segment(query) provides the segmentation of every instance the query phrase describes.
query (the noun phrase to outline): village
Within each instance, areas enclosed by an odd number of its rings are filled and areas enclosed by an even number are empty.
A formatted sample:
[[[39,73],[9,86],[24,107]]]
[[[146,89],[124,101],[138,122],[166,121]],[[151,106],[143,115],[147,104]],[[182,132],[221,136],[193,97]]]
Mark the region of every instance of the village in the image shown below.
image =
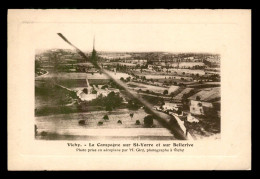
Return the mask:
[[[112,111],[121,108],[126,108],[133,110],[142,110],[142,105],[127,96],[126,91],[113,82],[90,62],[94,57],[98,62],[103,70],[107,70],[111,76],[125,84],[127,88],[149,102],[150,102],[154,109],[164,114],[175,116],[184,129],[196,138],[202,138],[212,136],[219,138],[220,128],[220,107],[221,101],[220,92],[220,56],[216,54],[204,54],[182,53],[177,54],[162,52],[96,52],[94,48],[92,52],[85,52],[90,61],[85,61],[80,55],[73,50],[54,49],[36,54],[37,71],[42,71],[36,75],[36,82],[40,84],[47,79],[58,78],[58,85],[63,88],[75,93],[74,97],[69,96],[69,105],[77,104],[77,109],[90,112],[100,110]],[[113,100],[118,98],[119,106],[110,101],[105,104],[101,103],[111,96],[113,95]],[[130,115],[137,117],[137,112],[131,111]],[[142,123],[140,119],[135,119],[135,124]],[[37,107],[36,114],[42,114],[38,108]],[[144,119],[149,114],[141,114]],[[119,119],[117,123],[120,121],[124,123],[124,121]],[[104,123],[100,120],[98,124]]]

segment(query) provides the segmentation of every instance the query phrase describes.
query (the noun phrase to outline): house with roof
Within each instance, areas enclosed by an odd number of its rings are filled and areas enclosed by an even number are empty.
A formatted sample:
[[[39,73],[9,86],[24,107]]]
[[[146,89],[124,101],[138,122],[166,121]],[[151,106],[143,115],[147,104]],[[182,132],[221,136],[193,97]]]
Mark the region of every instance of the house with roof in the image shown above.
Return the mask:
[[[221,100],[220,93],[220,88],[218,87],[216,88],[210,88],[204,89],[192,96],[188,98],[190,102],[190,113],[193,115],[206,116],[210,115],[215,114],[218,112],[216,111],[220,111],[220,98]]]
[[[182,104],[180,103],[165,102],[165,103],[162,107],[164,111],[170,110],[171,112],[172,110],[176,111],[180,108],[182,108]]]

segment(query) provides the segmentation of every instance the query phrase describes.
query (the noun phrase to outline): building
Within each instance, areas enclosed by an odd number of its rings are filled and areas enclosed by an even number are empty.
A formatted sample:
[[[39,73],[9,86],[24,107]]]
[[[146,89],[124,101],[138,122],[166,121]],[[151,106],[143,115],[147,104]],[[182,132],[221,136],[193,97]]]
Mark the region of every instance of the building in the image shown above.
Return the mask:
[[[99,84],[97,88],[94,84],[93,86],[94,90],[97,92],[97,96],[102,95],[104,97],[108,96],[108,94],[112,92],[117,93],[119,93],[119,89],[112,88],[108,88],[102,89],[102,86],[100,85]]]
[[[190,110],[191,114],[198,115],[205,115],[206,109],[212,109],[213,107],[212,103],[208,102],[197,101],[195,100],[191,100],[190,103]]]
[[[217,111],[220,111],[220,88],[218,87],[216,88],[206,89],[199,92],[192,96],[188,98],[190,101],[190,113],[193,115],[206,116],[214,114],[217,114]]]
[[[86,94],[83,90],[85,89],[85,88],[81,90],[80,89],[77,93],[77,96],[83,101],[90,101],[97,98],[98,96],[102,95],[104,97],[108,96],[108,94],[112,92],[117,93],[121,92],[118,90],[120,89],[112,88],[108,88],[102,89],[102,85],[97,86],[93,85],[93,87],[89,85],[88,81],[87,83],[87,88],[86,86],[87,92]]]
[[[76,93],[79,98],[83,101],[90,101],[97,98],[97,94],[88,94],[90,93],[87,94],[81,90],[80,90]]]
[[[164,111],[169,110],[179,111],[177,110],[182,107],[182,104],[181,103],[177,103],[165,102],[165,103],[162,107]]]

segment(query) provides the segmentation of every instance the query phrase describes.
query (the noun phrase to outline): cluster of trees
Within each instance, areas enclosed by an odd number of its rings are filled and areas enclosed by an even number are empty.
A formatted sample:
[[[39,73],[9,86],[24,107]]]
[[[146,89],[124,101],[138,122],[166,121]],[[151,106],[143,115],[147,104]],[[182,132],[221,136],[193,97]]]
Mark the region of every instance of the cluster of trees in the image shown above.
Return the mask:
[[[108,85],[104,85],[100,88],[103,89],[109,88],[108,87]]]
[[[124,82],[129,82],[131,79],[131,77],[128,77],[125,79],[122,77],[119,79]]]
[[[48,104],[35,109],[35,115],[46,115],[55,114],[70,113],[75,112],[77,111],[75,107],[76,106],[66,106],[66,104],[72,103],[77,97],[76,93],[72,91],[69,91],[60,87],[56,85],[54,81],[50,80],[38,86],[35,86],[35,95],[40,97],[45,102]]]
[[[144,99],[148,102],[153,105],[164,105],[165,104],[164,100],[165,99],[161,97],[149,96],[143,96]]]
[[[153,115],[148,115],[144,118],[144,122],[145,126],[150,127],[152,127],[153,123],[153,117],[154,119]]]
[[[141,80],[145,81],[146,80],[146,76],[141,76],[141,78],[140,76]]]
[[[107,95],[109,96],[104,97],[101,95],[91,101],[87,102],[80,102],[78,108],[83,111],[87,109],[87,106],[99,106],[106,107],[104,108],[108,111],[111,111],[116,108],[121,106],[120,105],[122,104],[123,100],[123,99],[120,95],[113,92],[111,92]]]
[[[147,90],[149,89],[145,90],[139,89],[136,91],[139,93],[145,93],[158,96],[163,95],[161,93],[152,91],[153,90]]]
[[[71,63],[67,65],[63,65],[57,64],[56,69],[57,71],[64,72],[72,72],[69,70],[74,69],[76,72],[77,70],[77,68],[72,64],[74,63]]]
[[[141,70],[142,73],[142,69],[147,69],[148,68],[148,64],[143,65],[137,64],[135,68],[138,69],[140,68]]]
[[[209,67],[214,68],[215,67],[219,67],[219,63],[213,63],[205,59],[204,61],[203,59],[203,63]]]
[[[109,81],[109,86],[113,87],[111,88],[116,88],[120,90],[121,90],[125,89],[123,88],[115,82],[112,80]]]
[[[128,108],[132,110],[136,110],[140,108],[141,106],[140,102],[136,99],[135,98],[130,100],[129,99],[127,106]]]
[[[153,119],[154,119],[153,115],[148,115],[144,117],[144,125],[147,127],[152,127],[153,125]],[[109,120],[109,119],[108,115],[104,115],[103,120]],[[141,125],[141,124],[140,120],[136,120],[135,124],[137,125]],[[98,125],[102,125],[103,123],[103,121],[99,121],[98,124]],[[120,120],[117,121],[118,124],[122,124],[122,121]],[[130,114],[131,120],[133,116],[135,114],[131,113]],[[83,124],[85,124],[85,122],[80,121]],[[81,123],[78,123],[80,124],[81,124]]]
[[[165,81],[167,80],[163,81],[163,85],[167,86],[172,85],[186,86],[186,84],[182,83],[186,81],[188,81],[183,78],[180,79],[183,81],[183,82],[181,82],[177,83],[177,82],[173,80]]]
[[[104,106],[105,106],[107,111],[111,111],[115,108],[120,106],[122,104],[123,98],[119,96],[120,95],[113,92],[110,92],[107,97],[102,97],[102,96],[97,98],[97,99],[92,100],[91,104],[92,102],[93,106],[94,104],[98,104]]]

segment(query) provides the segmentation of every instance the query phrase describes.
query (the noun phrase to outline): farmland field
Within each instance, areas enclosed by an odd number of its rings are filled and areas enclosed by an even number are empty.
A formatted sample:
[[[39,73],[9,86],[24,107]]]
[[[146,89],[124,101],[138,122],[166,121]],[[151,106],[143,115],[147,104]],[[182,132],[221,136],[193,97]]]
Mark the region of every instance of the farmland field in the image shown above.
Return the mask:
[[[165,137],[173,140],[172,134],[166,129],[160,126],[160,124],[154,119],[154,125],[150,128],[144,127],[144,117],[147,115],[142,108],[136,111],[132,111],[127,109],[119,109],[111,112],[103,111],[80,113],[76,113],[53,115],[37,117],[35,124],[37,127],[38,138],[44,138],[46,133],[47,138],[53,137],[51,138],[56,139],[63,136],[68,140],[71,136],[82,138],[88,138],[88,136],[101,137],[115,136],[119,138],[122,137],[127,137],[130,139],[136,136],[142,137],[146,136],[149,138],[159,136],[162,138]],[[80,125],[78,120],[84,120],[86,121],[85,125]],[[103,116],[108,114],[109,120],[104,120]],[[133,119],[130,117],[129,113],[134,113]],[[136,125],[136,120],[140,120],[140,125]],[[102,126],[98,124],[99,120],[103,122]],[[117,123],[118,119],[122,121],[122,124]],[[48,133],[51,136],[47,136]]]
[[[163,93],[164,90],[168,90],[168,88],[156,86],[143,84],[133,82],[129,82],[131,83],[128,83],[128,86],[132,89],[136,90],[141,89],[145,91],[147,90],[152,91],[158,93]]]
[[[87,79],[85,78],[92,79],[108,79],[110,78],[106,76],[108,75],[97,73],[78,73],[75,72],[71,73],[64,73],[66,72],[56,73],[50,72],[46,75],[41,76],[37,77],[36,76],[36,80],[40,80],[48,78],[68,79]],[[125,78],[129,77],[129,75],[125,73],[116,72],[118,73],[110,72],[109,70],[109,73],[112,77],[116,79],[120,79],[121,77]]]

